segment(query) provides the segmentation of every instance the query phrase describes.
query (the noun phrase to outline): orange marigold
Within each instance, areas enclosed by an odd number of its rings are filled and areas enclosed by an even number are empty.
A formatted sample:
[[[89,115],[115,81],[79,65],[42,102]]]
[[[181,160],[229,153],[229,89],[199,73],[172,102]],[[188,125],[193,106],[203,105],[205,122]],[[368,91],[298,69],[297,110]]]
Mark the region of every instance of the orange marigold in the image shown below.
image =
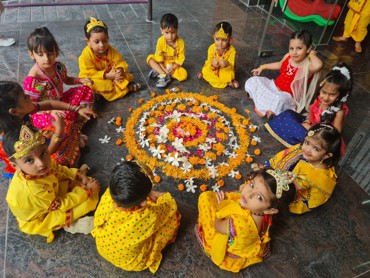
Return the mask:
[[[165,91],[167,94],[171,93],[170,89],[166,89]]]
[[[251,132],[255,132],[257,130],[256,126],[252,126],[249,128]]]
[[[186,188],[185,187],[184,184],[179,184],[178,187],[179,190],[182,191]]]
[[[130,107],[128,110],[129,113],[130,111],[130,114],[133,110],[134,109]]]
[[[260,149],[256,149],[255,151],[254,149],[254,154],[256,155],[260,155],[261,154],[261,150]]]
[[[142,99],[141,97],[138,101],[139,104],[143,103],[144,101],[143,97]]]
[[[200,190],[203,192],[207,190],[207,185],[206,184],[202,184],[200,187]]]
[[[225,184],[224,180],[220,180],[217,182],[218,186],[223,187]]]
[[[122,139],[118,139],[115,144],[117,145],[117,146],[122,144],[123,142],[123,140]]]
[[[240,180],[242,177],[242,175],[240,174],[236,174],[235,177],[235,179]]]
[[[253,157],[249,156],[245,159],[246,162],[251,163],[253,162]]]
[[[161,180],[160,176],[154,176],[154,181],[157,183],[159,183]]]
[[[156,96],[156,92],[152,91],[154,92],[151,92],[151,96],[154,97]]]
[[[133,156],[130,154],[129,153],[126,157],[126,160],[129,161],[133,160]]]
[[[251,141],[251,145],[256,146],[257,145],[257,141],[253,140]]]

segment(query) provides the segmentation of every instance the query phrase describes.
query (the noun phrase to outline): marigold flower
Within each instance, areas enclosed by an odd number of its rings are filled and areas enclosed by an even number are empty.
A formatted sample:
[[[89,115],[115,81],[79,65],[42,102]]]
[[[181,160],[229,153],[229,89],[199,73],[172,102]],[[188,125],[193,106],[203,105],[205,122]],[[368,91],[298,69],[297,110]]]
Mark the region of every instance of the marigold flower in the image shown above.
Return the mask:
[[[133,156],[130,154],[129,153],[126,157],[126,160],[129,161],[133,160]]]
[[[235,179],[240,180],[242,177],[242,175],[240,174],[236,174],[235,177]]]
[[[154,182],[159,183],[161,180],[160,176],[154,176]]]
[[[261,150],[260,149],[256,149],[255,151],[254,149],[254,154],[258,156],[259,155],[261,154]]]
[[[253,140],[251,140],[251,145],[256,146],[257,145],[257,141]]]
[[[184,184],[179,184],[178,187],[179,190],[182,191],[186,188],[185,187]]]
[[[253,162],[253,157],[249,156],[245,159],[246,162],[251,163]]]
[[[117,146],[122,144],[123,142],[123,140],[122,139],[118,139],[115,144],[117,145]]]
[[[224,180],[220,180],[216,183],[221,187],[223,187],[225,184]]]
[[[130,111],[130,114],[133,110],[134,109],[130,107],[128,110],[129,113]]]
[[[138,101],[139,104],[143,103],[144,101],[143,97],[142,99],[141,97]]]
[[[154,92],[151,92],[151,97],[155,97],[156,96],[156,92],[152,91]]]
[[[200,190],[203,192],[207,190],[207,185],[206,184],[202,184],[200,187]]]

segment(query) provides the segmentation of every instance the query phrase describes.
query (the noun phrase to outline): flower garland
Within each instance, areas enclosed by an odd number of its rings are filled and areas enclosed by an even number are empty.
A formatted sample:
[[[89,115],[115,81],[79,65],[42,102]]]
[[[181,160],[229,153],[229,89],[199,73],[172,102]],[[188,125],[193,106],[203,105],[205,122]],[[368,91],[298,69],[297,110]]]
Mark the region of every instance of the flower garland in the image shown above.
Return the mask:
[[[229,108],[216,100],[216,96],[207,97],[199,94],[189,93],[168,93],[157,97],[153,94],[154,98],[133,111],[126,124],[124,135],[124,141],[130,153],[137,159],[153,169],[160,167],[165,174],[174,178],[183,180],[188,191],[194,192],[196,185],[194,185],[193,179],[207,180],[212,179],[218,179],[231,174],[240,178],[240,173],[234,170],[249,156],[248,149],[250,141],[249,131],[254,132],[256,127],[251,125],[249,119],[236,113],[236,108]],[[185,186],[179,186],[180,190],[185,188]],[[206,184],[200,189],[205,190]]]

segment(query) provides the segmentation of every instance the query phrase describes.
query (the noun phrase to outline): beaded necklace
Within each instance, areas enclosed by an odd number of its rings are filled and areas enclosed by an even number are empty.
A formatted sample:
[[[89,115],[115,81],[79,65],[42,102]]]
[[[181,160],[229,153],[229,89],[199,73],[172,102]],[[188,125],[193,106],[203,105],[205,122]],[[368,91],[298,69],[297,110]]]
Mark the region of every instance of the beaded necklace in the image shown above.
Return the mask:
[[[59,98],[61,99],[63,94],[63,90],[62,88],[62,92],[60,93],[57,87],[54,83],[49,76],[47,76],[45,72],[40,68],[40,66],[36,63],[37,66],[39,70],[43,75],[51,84],[56,92]],[[56,76],[58,80],[58,81],[62,81],[60,76],[56,68],[56,64],[54,64],[54,70],[56,74]]]

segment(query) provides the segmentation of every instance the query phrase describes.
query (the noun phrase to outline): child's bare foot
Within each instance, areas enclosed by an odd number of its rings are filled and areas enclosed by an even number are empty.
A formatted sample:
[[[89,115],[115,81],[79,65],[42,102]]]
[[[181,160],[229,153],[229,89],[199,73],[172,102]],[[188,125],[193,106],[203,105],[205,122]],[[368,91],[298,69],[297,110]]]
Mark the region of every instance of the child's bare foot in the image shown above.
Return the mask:
[[[235,80],[233,80],[227,85],[235,89],[239,88],[239,86],[240,86],[238,81],[234,79]]]
[[[81,173],[84,173],[82,174],[86,175],[90,169],[90,167],[86,164],[82,164],[84,165],[81,165],[79,169]]]
[[[197,77],[197,79],[201,80],[203,77],[203,76],[202,72],[198,72]]]
[[[333,37],[333,40],[337,42],[344,42],[348,41],[348,38],[341,36],[337,36]]]
[[[360,42],[356,42],[355,47],[355,52],[358,53],[362,53],[362,47]]]
[[[79,144],[80,148],[82,148],[86,147],[88,139],[88,136],[84,135],[85,134],[80,134],[79,139]]]

